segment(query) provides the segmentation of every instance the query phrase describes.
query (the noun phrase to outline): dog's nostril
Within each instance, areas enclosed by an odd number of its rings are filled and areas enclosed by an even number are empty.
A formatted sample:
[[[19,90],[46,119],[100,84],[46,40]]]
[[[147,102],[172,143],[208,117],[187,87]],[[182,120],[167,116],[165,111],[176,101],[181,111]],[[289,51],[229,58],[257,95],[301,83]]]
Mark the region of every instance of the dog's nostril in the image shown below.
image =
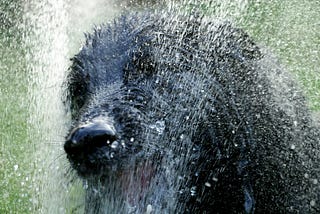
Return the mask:
[[[116,139],[115,131],[113,127],[99,121],[100,122],[94,122],[75,128],[70,134],[65,143],[64,148],[67,154],[74,154],[86,152],[105,146],[111,146]]]

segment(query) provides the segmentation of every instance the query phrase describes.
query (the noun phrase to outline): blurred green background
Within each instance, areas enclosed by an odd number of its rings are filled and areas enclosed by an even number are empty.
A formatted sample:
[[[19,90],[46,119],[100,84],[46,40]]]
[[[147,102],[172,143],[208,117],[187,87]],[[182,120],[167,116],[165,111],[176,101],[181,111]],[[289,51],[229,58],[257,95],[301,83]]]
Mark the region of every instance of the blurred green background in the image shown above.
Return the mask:
[[[124,0],[120,2],[103,0],[86,1],[82,0],[50,0],[42,1],[2,0],[0,4],[0,199],[0,213],[78,213],[82,208],[80,180],[72,186],[64,173],[68,168],[62,149],[63,139],[68,122],[65,117],[61,99],[62,94],[61,85],[69,63],[69,58],[79,49],[83,36],[82,32],[89,31],[96,24],[109,20],[121,11],[126,5],[133,10],[144,7],[139,5],[143,0],[130,5]],[[263,46],[267,47],[279,58],[281,62],[299,81],[308,98],[310,108],[319,115],[320,103],[320,1],[310,0],[236,0],[198,1],[194,0],[186,3],[190,6],[201,7],[206,14],[230,19],[242,27]],[[154,1],[150,1],[145,7],[151,7]]]

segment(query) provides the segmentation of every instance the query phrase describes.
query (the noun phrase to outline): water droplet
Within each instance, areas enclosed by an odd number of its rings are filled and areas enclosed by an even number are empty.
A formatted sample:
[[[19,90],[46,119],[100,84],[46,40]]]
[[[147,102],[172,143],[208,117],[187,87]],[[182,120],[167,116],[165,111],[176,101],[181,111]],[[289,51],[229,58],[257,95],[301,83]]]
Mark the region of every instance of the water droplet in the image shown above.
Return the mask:
[[[208,182],[206,182],[205,185],[207,187],[211,187],[211,184]]]
[[[219,181],[218,180],[218,178],[214,177],[211,179],[215,182]]]
[[[110,147],[114,149],[116,149],[118,147],[119,143],[118,141],[114,141],[111,145]]]
[[[130,138],[130,142],[134,142],[134,138],[132,138],[134,137]]]
[[[124,141],[121,141],[121,146],[124,148],[126,148],[126,145]]]
[[[156,123],[152,125],[150,125],[150,128],[156,131],[158,134],[162,134],[165,128],[165,121],[161,120],[162,121],[156,121]]]
[[[111,152],[110,154],[110,158],[114,158],[114,152]]]
[[[318,180],[317,179],[313,179],[313,183],[314,185],[318,184]]]
[[[191,187],[190,191],[191,195],[192,196],[196,196],[196,186],[192,186],[194,187]]]
[[[314,207],[316,204],[315,200],[311,200],[310,202],[310,206]]]
[[[146,214],[150,214],[153,210],[153,208],[151,204],[149,204],[147,205]]]
[[[84,181],[83,183],[83,187],[84,189],[88,189],[89,186],[87,181]]]
[[[92,189],[94,194],[97,195],[100,193],[99,189],[95,188]]]

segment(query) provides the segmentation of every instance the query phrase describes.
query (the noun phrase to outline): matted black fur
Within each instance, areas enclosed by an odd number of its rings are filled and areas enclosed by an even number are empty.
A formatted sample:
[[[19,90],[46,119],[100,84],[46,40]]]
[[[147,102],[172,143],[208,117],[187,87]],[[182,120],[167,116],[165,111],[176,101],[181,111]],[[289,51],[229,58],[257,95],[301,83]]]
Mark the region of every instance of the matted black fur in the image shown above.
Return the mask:
[[[256,45],[246,33],[227,22],[191,15],[136,13],[122,16],[109,25],[102,26],[89,35],[81,51],[74,57],[68,78],[68,86],[73,125],[64,147],[71,165],[88,184],[86,200],[86,213],[252,213],[319,213],[319,136],[303,97],[289,75],[275,61],[272,57]]]

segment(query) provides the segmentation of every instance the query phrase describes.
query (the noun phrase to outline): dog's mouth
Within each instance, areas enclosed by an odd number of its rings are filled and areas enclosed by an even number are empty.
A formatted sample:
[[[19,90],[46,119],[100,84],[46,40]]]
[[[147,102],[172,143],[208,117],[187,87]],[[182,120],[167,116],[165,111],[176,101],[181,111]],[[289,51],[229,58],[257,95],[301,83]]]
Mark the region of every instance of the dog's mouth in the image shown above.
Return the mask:
[[[115,170],[110,170],[104,173],[87,175],[84,179],[85,183],[86,194],[91,198],[89,204],[98,202],[103,209],[105,208],[116,207],[117,211],[119,208],[124,213],[144,213],[151,208],[150,207],[154,206],[155,201],[151,198],[158,194],[154,192],[155,186],[160,184],[157,181],[157,170],[155,165],[151,161],[147,160],[138,163],[129,167]]]
[[[111,145],[111,150],[109,145],[104,146],[93,148],[84,149],[80,152],[68,152],[67,156],[72,168],[77,172],[79,176],[83,178],[96,177],[102,177],[107,176],[111,174],[121,175],[127,172],[133,173],[138,173],[142,170],[147,169],[150,164],[149,161],[143,160],[141,158],[143,155],[141,151],[137,150],[131,150],[130,152],[125,148],[121,148],[119,149]]]
[[[113,172],[121,171],[123,167],[125,167],[127,161],[127,157],[119,157],[118,151],[110,151],[110,149],[104,146],[93,150],[85,150],[78,153],[69,153],[67,156],[72,167],[72,168],[76,170],[79,176],[84,178],[94,176],[101,176]]]
[[[120,183],[122,193],[125,198],[125,201],[127,201],[129,205],[133,206],[141,202],[145,198],[149,191],[151,186],[150,186],[154,177],[156,173],[156,170],[154,166],[150,161],[146,161],[137,165],[134,169],[128,169],[121,171],[118,175],[118,181],[116,181]]]
[[[105,140],[106,136],[95,136],[95,141],[90,143],[84,142],[79,142],[75,145],[72,141],[72,133],[64,146],[67,153],[67,157],[72,167],[81,178],[94,181],[99,183],[116,187],[121,193],[122,197],[131,204],[138,202],[148,190],[152,179],[156,172],[156,165],[153,164],[153,158],[149,157],[150,159],[145,158],[142,149],[135,146],[122,143],[116,139]],[[103,192],[104,187],[100,188]],[[110,139],[110,135],[106,138]],[[88,140],[88,136],[84,139]]]

